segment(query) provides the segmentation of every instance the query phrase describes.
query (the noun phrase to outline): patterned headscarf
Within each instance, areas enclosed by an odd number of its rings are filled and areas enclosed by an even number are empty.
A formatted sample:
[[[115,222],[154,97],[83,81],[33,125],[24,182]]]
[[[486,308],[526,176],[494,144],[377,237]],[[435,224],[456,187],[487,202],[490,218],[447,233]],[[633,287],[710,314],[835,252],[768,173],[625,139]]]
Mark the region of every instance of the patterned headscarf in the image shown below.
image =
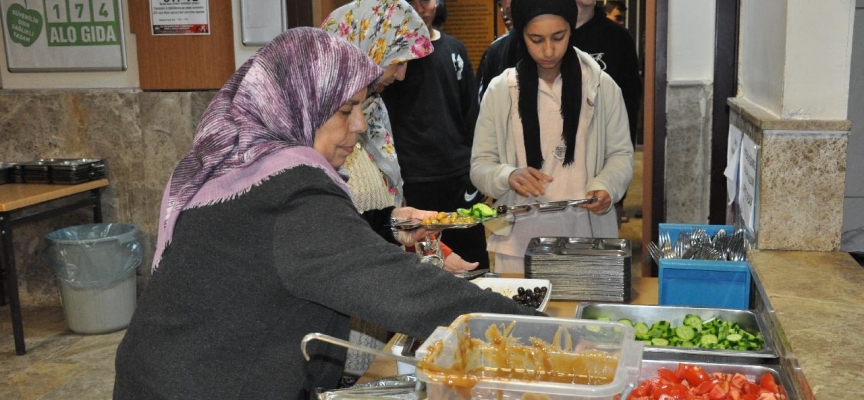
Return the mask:
[[[379,65],[383,67],[425,57],[430,54],[433,50],[428,30],[423,21],[410,4],[403,0],[355,0],[333,11],[322,23],[321,28],[345,39],[363,51]],[[381,171],[386,175],[390,192],[395,195],[395,204],[399,205],[402,200],[402,189],[403,183],[392,136],[392,130],[387,110],[379,94],[372,94],[363,105],[368,128],[366,132],[358,135],[358,139]]]
[[[218,203],[241,195],[271,176],[300,165],[314,166],[323,170],[347,192],[348,188],[341,176],[313,147],[314,133],[354,95],[377,81],[383,71],[359,50],[344,41],[316,28],[294,28],[283,33],[257,52],[237,70],[210,103],[198,126],[192,149],[179,163],[168,182],[162,201],[157,246],[152,269],[157,267],[165,248],[170,242],[178,215],[184,210]]]

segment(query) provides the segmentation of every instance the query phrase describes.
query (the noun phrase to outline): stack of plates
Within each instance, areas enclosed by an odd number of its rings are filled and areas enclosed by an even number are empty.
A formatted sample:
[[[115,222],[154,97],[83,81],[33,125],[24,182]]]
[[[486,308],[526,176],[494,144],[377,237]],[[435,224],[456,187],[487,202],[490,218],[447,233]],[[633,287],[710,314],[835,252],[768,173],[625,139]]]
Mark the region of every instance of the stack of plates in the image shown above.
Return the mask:
[[[88,159],[63,159],[57,160],[51,163],[51,179],[52,183],[63,184],[77,184],[104,177],[105,175],[105,165],[103,159]]]
[[[531,239],[525,255],[525,277],[535,279],[548,279],[555,288],[551,295],[551,300],[565,300],[631,302],[631,266],[632,250],[629,240],[623,239],[545,237]]]
[[[104,178],[106,174],[106,167],[103,159],[87,158],[79,159],[40,159],[32,161],[10,164],[0,163],[4,165],[11,165],[11,171],[8,176],[8,180],[15,183],[34,183],[77,184],[93,180]]]

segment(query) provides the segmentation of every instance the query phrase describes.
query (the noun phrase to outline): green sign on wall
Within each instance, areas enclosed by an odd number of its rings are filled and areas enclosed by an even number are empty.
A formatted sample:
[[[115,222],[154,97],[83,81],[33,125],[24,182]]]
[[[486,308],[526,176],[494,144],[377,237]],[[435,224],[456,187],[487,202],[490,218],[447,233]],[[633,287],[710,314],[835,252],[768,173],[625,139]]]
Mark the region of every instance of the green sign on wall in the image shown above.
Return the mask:
[[[126,70],[125,38],[120,0],[0,0],[0,10],[2,14],[4,41],[8,65],[11,72],[53,71]]]

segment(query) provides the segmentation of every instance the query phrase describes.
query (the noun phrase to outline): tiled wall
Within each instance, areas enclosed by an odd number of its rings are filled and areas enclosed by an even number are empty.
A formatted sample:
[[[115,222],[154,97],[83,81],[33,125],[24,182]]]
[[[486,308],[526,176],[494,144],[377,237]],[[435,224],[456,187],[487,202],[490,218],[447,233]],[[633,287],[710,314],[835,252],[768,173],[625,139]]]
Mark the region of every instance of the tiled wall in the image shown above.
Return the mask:
[[[150,274],[140,272],[149,270],[157,229],[156,225],[163,188],[175,165],[190,148],[196,123],[216,92],[143,92],[135,90],[83,90],[79,91],[5,91],[0,94],[0,161],[12,162],[46,158],[66,158],[93,157],[106,159],[110,185],[103,193],[103,222],[136,223],[140,229],[145,258],[139,270],[141,284]],[[13,232],[21,302],[25,305],[60,305],[59,289],[48,266],[41,259],[45,234],[62,227],[93,222],[90,210],[82,209],[66,215],[39,220],[21,225]]]

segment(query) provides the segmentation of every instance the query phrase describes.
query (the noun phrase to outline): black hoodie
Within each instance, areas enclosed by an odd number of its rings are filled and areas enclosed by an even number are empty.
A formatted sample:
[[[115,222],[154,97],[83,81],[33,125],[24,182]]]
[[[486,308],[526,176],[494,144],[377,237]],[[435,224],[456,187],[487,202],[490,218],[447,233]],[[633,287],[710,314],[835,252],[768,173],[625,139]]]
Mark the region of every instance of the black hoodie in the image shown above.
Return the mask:
[[[576,30],[574,40],[570,41],[580,49],[592,55],[602,69],[611,76],[621,89],[628,115],[631,134],[631,139],[635,145],[636,126],[642,93],[642,83],[639,70],[639,64],[634,41],[626,29],[607,18],[602,9],[595,9],[594,17]]]

